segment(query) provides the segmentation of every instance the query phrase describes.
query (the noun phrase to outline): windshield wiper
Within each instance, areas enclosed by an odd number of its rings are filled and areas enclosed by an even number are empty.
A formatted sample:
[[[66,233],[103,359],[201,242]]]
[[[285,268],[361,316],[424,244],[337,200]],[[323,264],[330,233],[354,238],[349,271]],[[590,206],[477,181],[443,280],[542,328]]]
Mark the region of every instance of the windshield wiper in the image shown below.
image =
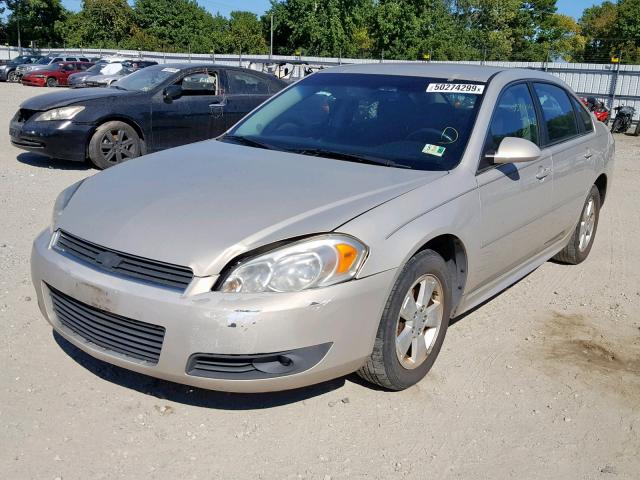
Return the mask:
[[[397,163],[391,160],[373,156],[361,154],[354,154],[317,148],[315,149],[309,149],[291,150],[292,152],[305,155],[318,156],[353,162],[366,164],[401,168],[412,169],[410,166]]]
[[[244,136],[232,135],[224,135],[217,140],[229,140],[247,146],[265,149],[272,150],[276,149],[276,147],[254,140]]]
[[[111,83],[110,88],[120,89],[119,90],[127,91],[129,90],[121,86],[113,84],[112,85]]]

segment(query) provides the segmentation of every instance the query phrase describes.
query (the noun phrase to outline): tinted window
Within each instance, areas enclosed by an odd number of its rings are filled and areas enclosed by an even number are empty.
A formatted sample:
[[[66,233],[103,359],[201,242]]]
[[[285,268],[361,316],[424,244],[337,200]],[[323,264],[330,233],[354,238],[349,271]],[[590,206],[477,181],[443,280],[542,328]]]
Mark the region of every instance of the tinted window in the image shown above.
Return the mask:
[[[229,92],[232,94],[260,94],[265,95],[269,93],[269,89],[266,81],[259,77],[245,72],[229,70],[227,74],[229,86]]]
[[[547,130],[549,143],[553,143],[577,135],[577,127],[574,112],[568,96],[564,90],[553,85],[547,84],[534,84],[535,90],[541,105],[544,120]]]
[[[205,72],[200,72],[196,73],[190,74],[183,78],[181,82],[177,82],[182,86],[183,93],[189,95],[201,94],[208,95],[215,95],[217,91],[218,83],[217,75],[215,73]]]
[[[63,59],[59,57],[57,57],[53,59],[52,62],[52,63],[59,62],[63,61]]]
[[[435,78],[369,74],[344,74],[323,73],[307,77],[266,103],[231,131],[231,135],[263,143],[277,149],[343,160],[348,156],[386,165],[428,170],[448,170],[457,167],[468,141],[482,96],[483,84]]]
[[[592,120],[591,113],[587,111],[581,103],[572,97],[571,100],[576,111],[578,115],[578,118],[582,126],[582,130],[585,132],[589,132],[593,131],[593,124]]]
[[[487,144],[487,149],[496,152],[502,140],[506,137],[514,137],[526,139],[534,143],[539,144],[538,135],[538,128],[535,110],[532,98],[528,88],[525,84],[520,84],[514,86],[508,87],[501,95],[497,106],[492,117]]]

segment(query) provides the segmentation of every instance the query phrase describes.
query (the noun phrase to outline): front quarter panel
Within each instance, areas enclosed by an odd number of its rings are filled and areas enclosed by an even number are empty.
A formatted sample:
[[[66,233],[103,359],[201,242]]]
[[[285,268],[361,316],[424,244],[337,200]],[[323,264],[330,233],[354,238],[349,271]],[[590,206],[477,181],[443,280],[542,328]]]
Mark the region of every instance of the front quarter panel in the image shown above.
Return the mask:
[[[480,248],[479,235],[473,234],[480,226],[480,208],[475,179],[469,178],[463,171],[455,171],[434,182],[412,191],[354,219],[337,230],[352,235],[360,239],[369,246],[370,253],[358,276],[363,277],[403,266],[416,252],[430,240],[440,235],[449,234],[458,237],[465,247],[469,272],[473,271],[475,259]]]

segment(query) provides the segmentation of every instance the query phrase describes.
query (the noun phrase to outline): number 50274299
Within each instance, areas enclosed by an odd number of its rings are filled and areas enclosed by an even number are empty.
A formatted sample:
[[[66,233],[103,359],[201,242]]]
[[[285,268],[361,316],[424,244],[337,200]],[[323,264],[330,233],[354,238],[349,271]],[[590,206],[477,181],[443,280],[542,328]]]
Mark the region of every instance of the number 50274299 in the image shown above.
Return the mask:
[[[450,92],[465,93],[476,94],[481,95],[484,91],[485,85],[477,84],[464,84],[442,83],[430,83],[425,91],[430,92]]]

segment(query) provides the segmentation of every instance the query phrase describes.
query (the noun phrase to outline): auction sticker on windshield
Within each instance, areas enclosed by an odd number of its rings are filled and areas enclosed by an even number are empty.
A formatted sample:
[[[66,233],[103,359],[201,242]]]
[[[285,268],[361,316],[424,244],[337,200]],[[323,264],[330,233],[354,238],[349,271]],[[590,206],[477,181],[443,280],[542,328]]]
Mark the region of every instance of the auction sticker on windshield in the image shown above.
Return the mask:
[[[479,84],[463,84],[441,83],[430,83],[425,91],[430,92],[453,92],[474,94],[479,95],[484,92],[485,85]]]

